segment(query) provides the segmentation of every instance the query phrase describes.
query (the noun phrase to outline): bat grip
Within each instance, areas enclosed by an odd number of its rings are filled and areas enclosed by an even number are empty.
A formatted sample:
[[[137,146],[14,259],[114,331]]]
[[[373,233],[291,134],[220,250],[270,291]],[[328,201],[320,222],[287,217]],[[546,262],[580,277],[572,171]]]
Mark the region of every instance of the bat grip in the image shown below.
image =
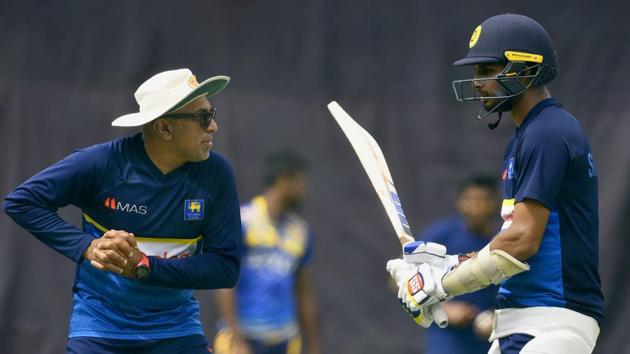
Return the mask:
[[[442,307],[441,303],[435,303],[437,304],[432,305],[430,310],[435,324],[439,326],[438,327],[442,328],[446,328],[448,325],[448,317],[446,313]]]
[[[415,241],[415,239],[411,236],[405,233],[403,234],[398,236],[399,240],[401,244],[401,245],[405,245],[406,243]]]

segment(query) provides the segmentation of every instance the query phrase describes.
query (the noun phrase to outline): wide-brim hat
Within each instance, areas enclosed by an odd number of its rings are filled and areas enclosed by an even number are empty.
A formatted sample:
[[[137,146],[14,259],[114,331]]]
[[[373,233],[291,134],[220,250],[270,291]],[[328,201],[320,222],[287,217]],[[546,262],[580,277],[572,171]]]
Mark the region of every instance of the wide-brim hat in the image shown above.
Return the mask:
[[[196,78],[189,69],[178,69],[158,73],[139,86],[134,95],[139,106],[139,112],[127,114],[117,118],[112,122],[112,126],[131,127],[136,126],[140,126],[168,113],[178,110],[192,101],[203,96],[210,97],[223,90],[228,84],[230,77],[221,75],[209,78],[200,83],[197,82]]]

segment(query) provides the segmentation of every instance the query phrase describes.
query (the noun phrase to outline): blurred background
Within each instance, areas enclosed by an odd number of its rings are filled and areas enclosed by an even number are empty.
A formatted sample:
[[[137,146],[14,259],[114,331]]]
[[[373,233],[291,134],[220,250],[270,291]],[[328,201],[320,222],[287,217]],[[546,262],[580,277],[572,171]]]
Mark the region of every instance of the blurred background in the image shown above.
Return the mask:
[[[508,118],[494,132],[476,120],[454,98],[450,81],[473,76],[469,70],[452,68],[452,62],[465,54],[472,30],[487,17],[511,11],[533,17],[549,31],[559,53],[560,74],[549,89],[577,117],[589,136],[598,168],[600,192],[600,270],[607,304],[606,317],[596,353],[630,353],[626,330],[630,324],[628,265],[630,217],[630,46],[627,17],[630,7],[628,1],[415,1],[331,0],[295,1],[190,0],[170,1],[113,0],[65,1],[2,0],[0,6],[0,195],[5,195],[24,180],[78,148],[135,133],[134,129],[113,128],[109,124],[114,117],[137,110],[133,93],[139,84],[157,72],[188,66],[200,80],[222,73],[233,78],[227,89],[211,100],[219,110],[214,150],[228,157],[235,168],[241,201],[246,201],[262,190],[262,156],[280,148],[291,148],[310,160],[310,196],[303,211],[316,236],[312,270],[320,311],[322,345],[324,353],[422,353],[424,332],[409,319],[388,287],[385,261],[399,254],[399,245],[378,200],[347,140],[324,108],[334,98],[378,140],[386,157],[411,225],[416,233],[433,220],[451,213],[459,178],[477,170],[498,174],[504,149],[515,129]],[[3,214],[0,218],[0,353],[64,353],[75,264],[38,242]],[[198,291],[208,338],[214,337],[216,314],[213,292]],[[80,216],[78,210],[68,207],[60,213],[77,224]]]

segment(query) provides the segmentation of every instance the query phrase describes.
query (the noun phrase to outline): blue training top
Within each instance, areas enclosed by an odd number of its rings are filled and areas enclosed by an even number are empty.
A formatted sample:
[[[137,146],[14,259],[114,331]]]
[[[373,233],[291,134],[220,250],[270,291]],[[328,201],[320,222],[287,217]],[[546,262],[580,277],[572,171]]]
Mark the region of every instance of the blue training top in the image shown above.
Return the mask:
[[[598,209],[597,174],[590,146],[578,122],[553,99],[546,99],[537,104],[528,114],[514,136],[505,153],[503,170],[504,198],[501,214],[505,222],[502,228],[507,228],[511,224],[514,204],[529,199],[538,201],[551,211],[538,252],[528,260],[531,270],[512,277],[502,283],[500,287],[497,302],[498,308],[547,306],[567,308],[592,317],[600,323],[603,317],[603,298],[598,270]]]
[[[242,208],[242,215],[244,243],[241,275],[236,288],[237,311],[239,324],[245,336],[252,339],[263,340],[268,343],[285,341],[295,336],[298,332],[296,290],[296,275],[300,268],[307,265],[312,255],[312,240],[307,223],[295,213],[285,213],[279,220],[274,221],[269,218],[267,204],[263,196],[258,196]]]
[[[463,217],[458,215],[442,219],[432,224],[420,235],[415,239],[427,242],[436,242],[446,246],[449,254],[464,254],[481,249],[487,245],[491,239],[492,235],[482,235],[476,234],[469,229]],[[443,329],[436,326],[429,327],[426,331],[427,342],[425,354],[469,354],[486,353],[490,347],[490,343],[475,334],[472,326],[462,327],[449,326]],[[467,303],[476,307],[482,312],[493,308],[497,290],[497,286],[490,286],[478,291],[459,296],[453,300]]]
[[[214,152],[206,161],[186,164],[164,176],[146,154],[141,133],[77,151],[29,179],[6,197],[4,207],[7,214],[41,241],[78,263],[73,289],[73,304],[69,337],[87,336],[116,339],[152,339],[176,337],[203,333],[199,317],[199,304],[192,296],[192,289],[207,289],[231,287],[236,281],[239,271],[239,241],[241,230],[238,200],[233,173],[227,161]],[[152,272],[147,280],[141,281],[98,270],[81,256],[94,238],[100,237],[109,229],[124,230],[135,234],[140,250],[148,255]],[[83,211],[83,231],[79,230],[59,217],[55,210],[70,203]]]

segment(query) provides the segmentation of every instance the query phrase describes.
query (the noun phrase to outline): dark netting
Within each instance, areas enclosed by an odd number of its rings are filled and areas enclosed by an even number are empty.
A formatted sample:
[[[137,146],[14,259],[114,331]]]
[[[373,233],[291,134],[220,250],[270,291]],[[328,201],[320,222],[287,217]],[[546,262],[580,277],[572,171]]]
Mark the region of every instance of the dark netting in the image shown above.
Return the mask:
[[[312,273],[319,302],[324,353],[422,353],[424,332],[408,318],[387,286],[386,260],[400,254],[399,246],[381,206],[351,148],[324,106],[334,98],[376,138],[385,154],[413,232],[419,233],[429,222],[452,212],[458,181],[469,172],[488,171],[498,176],[504,147],[515,130],[508,117],[492,132],[466,112],[453,96],[452,81],[466,76],[451,64],[466,53],[471,32],[485,17],[510,11],[527,15],[544,25],[556,45],[562,70],[550,86],[551,93],[579,120],[589,136],[598,169],[600,188],[600,260],[603,285],[609,306],[597,353],[630,353],[626,338],[630,319],[630,290],[627,285],[630,158],[627,142],[630,129],[630,103],[628,90],[630,43],[627,39],[628,2],[556,1],[509,2],[496,0],[477,2],[381,1],[324,0],[304,1],[185,0],[181,1],[62,1],[9,0],[0,2],[0,193],[4,195],[28,177],[78,148],[133,133],[133,129],[111,128],[111,119],[137,109],[131,93],[154,72],[188,66],[199,80],[222,73],[233,77],[229,87],[212,101],[221,113],[214,148],[233,162],[241,198],[244,202],[263,189],[262,160],[267,153],[287,147],[309,158],[311,193],[304,210],[316,238]],[[2,214],[0,218],[0,353],[63,353],[70,309],[74,264],[48,249]],[[207,336],[212,339],[216,317],[212,292],[198,292]],[[61,214],[79,223],[79,211],[66,207]]]

